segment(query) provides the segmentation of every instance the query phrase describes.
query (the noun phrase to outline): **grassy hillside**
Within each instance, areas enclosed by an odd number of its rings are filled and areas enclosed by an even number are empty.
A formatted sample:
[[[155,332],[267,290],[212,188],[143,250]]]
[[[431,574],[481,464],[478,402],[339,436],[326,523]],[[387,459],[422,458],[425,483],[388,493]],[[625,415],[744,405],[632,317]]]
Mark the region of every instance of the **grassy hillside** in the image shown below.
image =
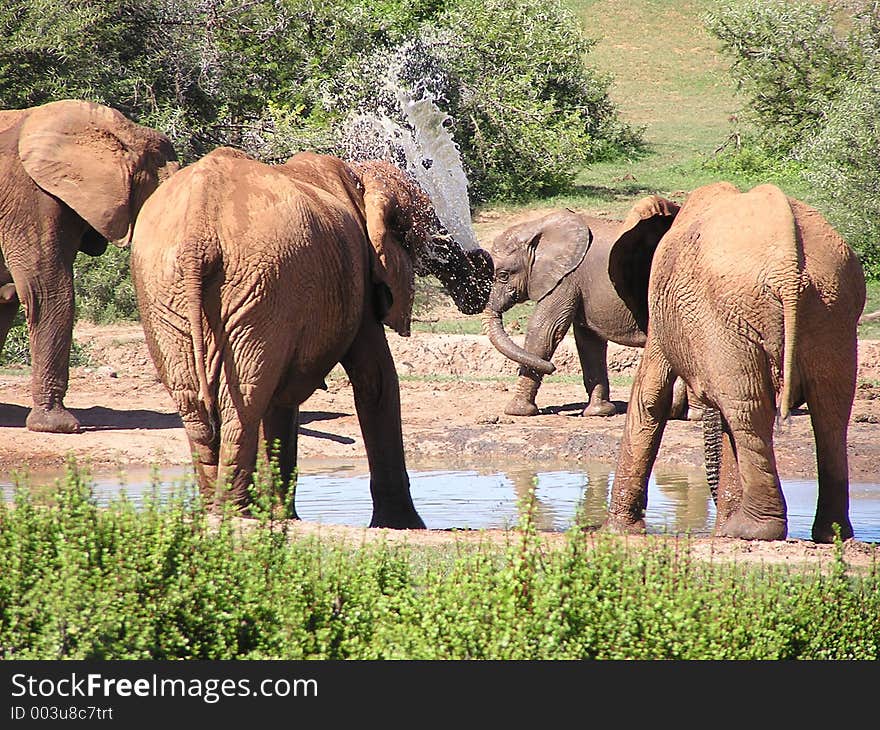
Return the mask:
[[[742,102],[727,71],[727,60],[720,54],[718,41],[708,33],[703,22],[704,14],[718,5],[718,0],[644,0],[622,3],[611,0],[566,0],[579,19],[587,36],[597,41],[587,61],[613,78],[611,95],[625,120],[644,129],[646,151],[637,158],[591,165],[578,176],[573,194],[535,202],[535,205],[573,205],[612,215],[624,214],[635,197],[657,192],[678,199],[695,187],[719,179],[719,173],[705,165],[735,130],[735,115]],[[775,181],[795,196],[808,198],[808,191],[795,180]],[[746,189],[763,180],[726,174],[726,178]]]

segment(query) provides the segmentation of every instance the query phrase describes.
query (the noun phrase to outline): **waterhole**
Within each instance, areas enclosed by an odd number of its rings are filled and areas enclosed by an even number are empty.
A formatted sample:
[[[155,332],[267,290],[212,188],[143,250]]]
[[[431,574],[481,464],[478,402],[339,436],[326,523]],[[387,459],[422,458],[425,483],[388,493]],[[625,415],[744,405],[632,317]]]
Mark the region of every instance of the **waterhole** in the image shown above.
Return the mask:
[[[575,524],[590,527],[601,525],[606,513],[613,474],[613,465],[599,463],[573,466],[537,468],[534,464],[513,467],[439,468],[435,465],[410,466],[411,493],[417,509],[428,529],[453,530],[507,529],[516,526],[529,505],[538,530],[563,533]],[[319,523],[367,527],[372,509],[366,463],[340,463],[312,460],[301,463],[296,495],[296,508],[301,519]],[[647,532],[709,536],[714,524],[715,510],[704,475],[699,471],[665,467],[655,469],[648,484]],[[857,540],[880,543],[880,483],[850,482],[850,517]],[[817,482],[803,479],[783,479],[783,490],[787,504],[789,537],[809,540],[817,496]],[[153,479],[147,470],[134,470],[122,473],[91,476],[95,500],[105,504],[125,491],[126,497],[137,503],[153,490]],[[182,467],[171,467],[157,471],[157,492],[169,494],[187,479]],[[60,474],[30,475],[30,486],[51,484]],[[5,499],[11,499],[14,491],[10,482],[1,485]]]

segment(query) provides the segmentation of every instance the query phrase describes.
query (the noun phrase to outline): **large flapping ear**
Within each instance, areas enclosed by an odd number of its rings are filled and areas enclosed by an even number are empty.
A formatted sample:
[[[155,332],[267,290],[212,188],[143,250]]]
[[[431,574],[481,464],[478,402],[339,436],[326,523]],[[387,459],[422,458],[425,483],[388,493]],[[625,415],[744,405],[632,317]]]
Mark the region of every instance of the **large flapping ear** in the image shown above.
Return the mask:
[[[379,315],[383,322],[403,336],[409,336],[414,295],[414,261],[404,246],[412,225],[410,205],[403,178],[387,167],[391,167],[386,163],[371,162],[359,165],[358,170],[364,190],[363,194],[367,233],[373,251],[372,266],[373,279],[377,284],[386,286],[390,294],[390,302],[385,299]]]
[[[131,199],[132,177],[136,162],[115,130],[132,123],[117,111],[104,106],[84,101],[68,100],[48,104],[32,109],[22,125],[19,137],[19,154],[24,168],[39,187],[62,200],[106,239],[117,240],[127,236],[132,222]]]
[[[533,250],[529,253],[532,259],[528,282],[528,297],[534,301],[539,301],[553,290],[565,276],[576,268],[583,260],[592,240],[592,232],[584,219],[569,209],[545,216],[534,222],[534,228],[523,231],[529,238],[525,245]]]
[[[660,240],[672,225],[680,209],[679,204],[653,194],[636,202],[619,228],[609,255],[609,276],[618,293],[630,309],[642,330],[647,331],[648,307],[647,303],[649,278],[654,253]]]

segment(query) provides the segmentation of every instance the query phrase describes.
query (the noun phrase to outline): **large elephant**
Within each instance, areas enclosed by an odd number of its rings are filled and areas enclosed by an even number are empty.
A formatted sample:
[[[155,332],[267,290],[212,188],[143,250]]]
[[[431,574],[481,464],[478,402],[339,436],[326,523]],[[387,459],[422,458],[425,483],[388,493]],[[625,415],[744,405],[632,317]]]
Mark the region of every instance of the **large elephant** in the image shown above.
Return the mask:
[[[437,275],[462,311],[473,315],[484,307],[491,279],[491,262],[480,248],[466,253],[442,231],[428,196],[398,168],[381,160],[350,165],[335,157],[303,152],[281,165],[265,165],[229,148],[219,148],[180,172],[158,189],[144,206],[133,234],[131,268],[147,343],[162,380],[178,407],[192,448],[201,489],[209,501],[231,500],[246,515],[250,505],[249,486],[261,444],[279,446],[279,468],[288,487],[295,471],[299,406],[319,387],[336,363],[341,363],[351,382],[371,473],[372,527],[424,528],[411,499],[402,438],[398,377],[382,323],[409,336],[415,273]]]
[[[776,465],[773,442],[774,422],[785,420],[792,409],[807,403],[815,441],[818,472],[818,500],[812,531],[813,541],[832,542],[836,523],[844,540],[854,535],[849,518],[847,428],[854,396],[857,366],[857,322],[865,303],[865,278],[856,255],[817,211],[771,185],[762,185],[744,193],[728,183],[716,183],[693,190],[654,254],[648,295],[649,335],[632,389],[605,528],[614,531],[643,531],[648,482],[670,407],[673,377],[680,376],[709,411],[719,417],[720,444],[709,443],[708,453],[720,454],[715,535],[768,541],[787,537],[787,513]],[[611,278],[619,280],[627,273],[621,263],[629,254],[622,251],[611,259]]]
[[[483,317],[484,329],[493,345],[505,356],[520,364],[519,377],[514,395],[503,411],[508,415],[531,416],[538,413],[536,397],[543,376],[555,370],[550,358],[572,324],[588,401],[582,416],[610,416],[617,412],[610,398],[607,362],[607,342],[633,347],[644,347],[647,329],[647,291],[651,257],[660,238],[669,228],[680,206],[656,195],[637,201],[624,221],[602,219],[564,209],[512,226],[500,234],[489,247],[494,264],[494,282]],[[523,348],[514,343],[504,330],[502,315],[514,305],[529,300],[537,302],[528,324]],[[631,253],[623,295],[612,282],[608,274],[609,255],[616,242],[623,240]],[[685,409],[686,394],[683,388],[678,394],[678,412]]]
[[[65,433],[78,432],[79,422],[62,404],[67,391],[74,312],[73,263],[78,251],[94,256],[103,253],[109,241],[127,246],[134,222],[144,201],[178,165],[172,144],[164,135],[134,123],[112,108],[84,101],[63,100],[28,109],[0,111],[0,349],[4,343],[19,302],[24,306],[29,332],[32,367],[31,385],[32,407],[25,423],[30,430]]]

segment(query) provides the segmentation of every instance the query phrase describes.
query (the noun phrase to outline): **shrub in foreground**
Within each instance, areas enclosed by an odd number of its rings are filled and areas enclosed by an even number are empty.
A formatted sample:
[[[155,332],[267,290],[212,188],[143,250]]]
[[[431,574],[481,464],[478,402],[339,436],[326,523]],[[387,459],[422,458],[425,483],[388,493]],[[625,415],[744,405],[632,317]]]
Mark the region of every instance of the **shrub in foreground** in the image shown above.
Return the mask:
[[[880,586],[876,569],[866,576],[849,576],[841,551],[831,574],[807,574],[791,570],[713,565],[691,557],[687,539],[647,541],[643,550],[611,536],[590,536],[573,529],[562,548],[548,548],[535,530],[528,508],[507,545],[453,546],[445,551],[379,542],[359,547],[296,535],[295,526],[275,519],[267,506],[256,521],[210,516],[187,482],[170,492],[161,490],[157,474],[151,494],[140,501],[122,496],[100,506],[86,476],[71,462],[67,480],[37,497],[24,480],[11,499],[0,503],[0,548],[6,565],[0,576],[0,658],[7,659],[252,659],[572,659],[877,659],[880,639]]]

